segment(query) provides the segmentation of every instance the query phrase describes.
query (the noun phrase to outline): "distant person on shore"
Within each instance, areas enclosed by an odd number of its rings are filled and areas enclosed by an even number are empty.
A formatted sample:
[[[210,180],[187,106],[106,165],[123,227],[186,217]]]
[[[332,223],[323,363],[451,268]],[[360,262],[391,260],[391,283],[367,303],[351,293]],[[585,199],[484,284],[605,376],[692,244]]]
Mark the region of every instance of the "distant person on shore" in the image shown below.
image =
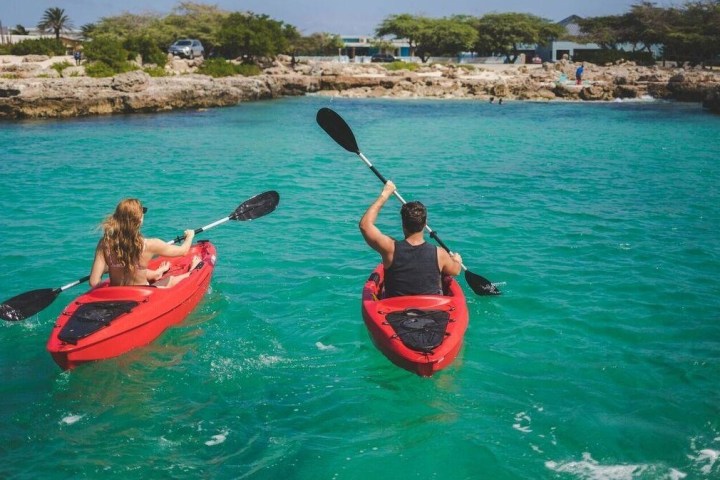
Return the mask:
[[[582,78],[584,71],[584,65],[581,64],[576,70],[575,74],[576,78],[576,84],[581,86],[582,82]]]
[[[76,66],[79,66],[81,63],[82,58],[82,54],[80,50],[75,50],[73,53],[73,57],[75,61]]]
[[[489,103],[494,103],[494,97],[490,97]]]
[[[498,101],[498,105],[502,105],[503,101],[503,100],[501,97]]]
[[[422,203],[415,201],[404,204],[401,208],[402,225],[404,240],[397,241],[381,232],[375,223],[380,210],[397,189],[392,181],[387,181],[379,197],[369,207],[361,219],[359,225],[360,230],[367,244],[381,255],[385,273],[385,298],[397,296],[430,294],[435,295],[442,294],[442,275],[458,275],[462,269],[462,257],[456,253],[451,255],[441,248],[425,242],[424,234],[427,218],[427,210]]]
[[[109,272],[111,286],[148,285],[152,282],[159,287],[171,287],[188,276],[201,260],[199,256],[194,256],[188,272],[160,280],[170,267],[170,262],[163,262],[157,270],[148,269],[148,262],[156,255],[175,257],[186,255],[190,249],[194,235],[194,230],[184,231],[185,239],[181,245],[172,245],[156,238],[143,238],[140,231],[147,208],[142,206],[138,199],[125,199],[118,204],[113,214],[107,217],[102,224],[103,234],[96,247],[94,260],[91,270],[89,282],[93,288],[99,284],[104,273]]]

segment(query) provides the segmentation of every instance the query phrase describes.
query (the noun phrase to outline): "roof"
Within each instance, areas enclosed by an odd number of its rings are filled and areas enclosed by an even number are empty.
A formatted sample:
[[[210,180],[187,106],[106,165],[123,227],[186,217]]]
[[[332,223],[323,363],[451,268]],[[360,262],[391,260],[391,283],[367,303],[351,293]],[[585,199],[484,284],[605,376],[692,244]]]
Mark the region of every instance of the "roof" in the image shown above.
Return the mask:
[[[576,15],[570,15],[570,16],[556,23],[565,28],[569,35],[574,36],[579,36],[581,33],[578,23],[579,20],[583,18]]]

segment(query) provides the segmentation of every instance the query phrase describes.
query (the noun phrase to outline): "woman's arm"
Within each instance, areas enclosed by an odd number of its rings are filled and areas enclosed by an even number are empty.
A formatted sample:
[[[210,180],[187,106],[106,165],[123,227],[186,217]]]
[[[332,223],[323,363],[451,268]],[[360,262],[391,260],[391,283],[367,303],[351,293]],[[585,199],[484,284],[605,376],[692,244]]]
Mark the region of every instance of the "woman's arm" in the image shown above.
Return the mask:
[[[169,244],[157,238],[146,239],[146,250],[153,255],[158,255],[168,257],[177,257],[186,255],[189,251],[195,234],[193,230],[189,229],[184,232],[185,238],[181,245],[177,245]]]
[[[100,240],[96,248],[94,260],[91,269],[89,283],[92,288],[94,288],[100,283],[102,279],[102,275],[108,271],[107,265],[105,261],[102,245]]]

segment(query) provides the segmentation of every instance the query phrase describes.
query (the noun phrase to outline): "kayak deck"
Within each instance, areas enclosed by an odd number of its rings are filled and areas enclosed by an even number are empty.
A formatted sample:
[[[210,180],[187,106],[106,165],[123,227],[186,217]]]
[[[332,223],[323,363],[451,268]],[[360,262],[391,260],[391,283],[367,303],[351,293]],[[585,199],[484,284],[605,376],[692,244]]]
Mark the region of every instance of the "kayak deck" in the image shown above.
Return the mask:
[[[469,317],[465,296],[460,286],[454,278],[448,277],[443,278],[445,295],[428,295],[402,296],[382,299],[384,276],[384,269],[381,263],[376,268],[365,283],[362,293],[362,313],[365,324],[375,345],[387,358],[397,365],[418,375],[428,377],[451,364],[458,354],[463,344],[463,338],[468,325]],[[412,343],[404,339],[404,333],[393,326],[393,316],[402,318],[403,314],[411,319],[406,321],[410,326],[419,324],[418,329],[423,331],[423,338],[435,336],[440,343],[435,347],[407,346]],[[428,317],[446,319],[441,323],[442,331],[438,333],[428,333],[429,328],[439,328]],[[412,319],[413,315],[423,323]]]
[[[47,348],[58,365],[64,369],[71,369],[82,363],[116,357],[134,349],[151,343],[169,327],[182,321],[193,310],[203,297],[209,285],[216,260],[216,249],[210,242],[204,241],[193,245],[187,255],[173,258],[159,257],[152,260],[148,267],[153,270],[166,260],[172,265],[164,277],[181,274],[187,272],[195,255],[200,256],[201,262],[191,272],[189,276],[170,288],[151,286],[109,286],[109,281],[105,281],[97,287],[88,291],[71,302],[58,317],[47,344]]]

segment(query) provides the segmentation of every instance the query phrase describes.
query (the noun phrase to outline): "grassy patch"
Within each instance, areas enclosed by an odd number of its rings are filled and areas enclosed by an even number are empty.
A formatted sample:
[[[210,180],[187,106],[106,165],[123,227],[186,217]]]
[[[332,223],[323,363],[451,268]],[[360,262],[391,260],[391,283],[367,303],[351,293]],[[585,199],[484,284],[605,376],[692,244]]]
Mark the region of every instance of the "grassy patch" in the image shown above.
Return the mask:
[[[197,72],[214,77],[224,77],[237,75],[250,76],[258,75],[261,73],[261,69],[257,65],[251,64],[234,64],[222,59],[217,58],[215,59],[209,59],[203,62]]]
[[[416,71],[419,67],[418,63],[411,62],[407,62],[397,61],[385,65],[385,68],[390,71],[406,70],[411,71]]]

